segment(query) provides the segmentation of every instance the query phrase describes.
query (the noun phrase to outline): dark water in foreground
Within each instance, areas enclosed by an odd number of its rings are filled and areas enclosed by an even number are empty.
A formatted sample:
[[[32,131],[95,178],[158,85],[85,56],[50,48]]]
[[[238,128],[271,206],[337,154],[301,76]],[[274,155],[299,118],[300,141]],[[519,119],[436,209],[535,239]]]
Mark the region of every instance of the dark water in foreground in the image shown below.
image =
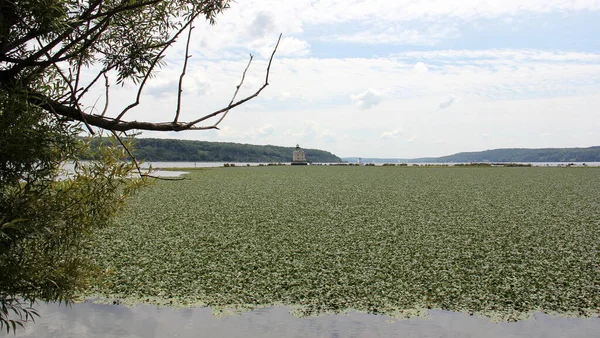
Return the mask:
[[[231,316],[215,317],[208,308],[184,309],[162,308],[147,306],[126,307],[119,305],[107,305],[83,303],[67,307],[54,304],[39,304],[41,317],[24,330],[18,331],[16,337],[236,337],[332,337],[483,337],[600,337],[600,318],[565,318],[540,314],[533,315],[531,319],[514,323],[495,323],[486,318],[432,309],[427,319],[419,318],[398,320],[385,316],[378,316],[355,312],[345,315],[327,315],[315,317],[298,318],[290,314],[287,308],[279,307],[266,308]],[[13,336],[13,334],[0,333],[0,336]]]

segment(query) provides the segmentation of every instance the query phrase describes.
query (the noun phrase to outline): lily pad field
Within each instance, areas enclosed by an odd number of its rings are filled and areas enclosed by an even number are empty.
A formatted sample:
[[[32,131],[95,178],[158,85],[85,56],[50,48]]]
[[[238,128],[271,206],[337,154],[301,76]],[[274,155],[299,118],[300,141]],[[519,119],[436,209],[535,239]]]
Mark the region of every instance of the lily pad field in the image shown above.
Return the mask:
[[[499,320],[516,320],[536,311],[573,316],[597,316],[600,312],[600,168],[411,167],[266,166],[218,168],[191,170],[184,180],[160,181],[140,191],[114,225],[95,233],[87,254],[105,271],[101,281],[92,285],[82,297],[105,301],[182,306],[209,306],[215,309],[248,309],[277,305],[289,306],[299,315],[309,315],[352,310],[401,317],[424,313],[428,309],[441,309],[482,315]]]

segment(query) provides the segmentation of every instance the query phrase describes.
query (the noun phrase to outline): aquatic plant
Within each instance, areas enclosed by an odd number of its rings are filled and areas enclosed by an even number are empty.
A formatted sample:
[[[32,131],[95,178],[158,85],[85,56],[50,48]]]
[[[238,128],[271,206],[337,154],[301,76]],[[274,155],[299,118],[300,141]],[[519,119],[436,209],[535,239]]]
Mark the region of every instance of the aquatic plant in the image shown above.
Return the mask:
[[[597,168],[452,168],[324,166],[292,167],[259,167],[221,168],[193,171],[185,181],[158,182],[135,197],[132,205],[119,219],[116,226],[98,231],[88,253],[107,271],[103,282],[93,286],[86,295],[135,302],[221,308],[251,308],[276,304],[293,306],[299,314],[342,312],[348,309],[399,316],[430,308],[482,314],[501,320],[516,319],[533,311],[578,315],[596,315],[600,306],[600,172]]]

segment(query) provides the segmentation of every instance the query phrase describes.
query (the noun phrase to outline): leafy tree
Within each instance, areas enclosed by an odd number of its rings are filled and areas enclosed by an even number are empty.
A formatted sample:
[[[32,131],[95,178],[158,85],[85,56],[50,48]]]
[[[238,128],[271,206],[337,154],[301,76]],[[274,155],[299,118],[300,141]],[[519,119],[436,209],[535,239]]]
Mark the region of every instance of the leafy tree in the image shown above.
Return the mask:
[[[136,138],[133,142],[133,149],[132,151],[136,158],[148,161],[185,161],[196,162],[223,161],[246,162],[290,162],[295,147],[286,147],[267,145],[258,145],[223,142],[215,142],[184,140],[141,138]],[[313,163],[342,162],[340,158],[329,152],[315,149],[304,149],[308,160]],[[101,138],[95,138],[92,143],[92,148],[101,142]],[[224,159],[226,155],[231,159]]]
[[[111,218],[123,205],[124,199],[145,181],[127,178],[134,168],[133,162],[126,162],[126,149],[107,145],[96,148],[98,160],[84,166],[76,162],[77,169],[67,178],[66,171],[60,169],[63,162],[70,159],[76,161],[76,155],[85,153],[88,145],[79,137],[80,129],[77,125],[63,123],[40,109],[29,104],[16,95],[1,95],[0,100],[0,203],[0,298],[0,328],[15,329],[38,313],[32,308],[36,300],[68,302],[96,274],[94,269],[83,257],[81,251],[86,235],[94,229],[108,225]]]
[[[268,84],[269,69],[276,47],[269,62],[264,83],[254,94],[236,101],[237,92],[242,84],[246,69],[230,103],[223,108],[190,121],[180,121],[182,81],[190,56],[186,54],[179,82],[177,108],[174,116],[165,122],[126,121],[126,113],[139,104],[144,86],[157,68],[164,64],[165,53],[183,33],[187,32],[187,44],[189,48],[194,20],[201,18],[213,23],[216,16],[229,6],[229,0],[0,0],[0,328],[14,330],[35,315],[35,300],[71,301],[77,293],[95,274],[94,268],[80,254],[86,235],[92,230],[109,224],[111,217],[121,208],[126,197],[146,181],[128,178],[137,163],[126,161],[129,150],[120,133],[132,130],[173,131],[216,128],[231,109],[257,96]],[[137,95],[132,103],[117,111],[108,105],[111,84],[122,85],[126,82],[137,86]],[[109,130],[116,137],[111,145],[102,145],[90,155],[88,144],[79,138],[83,129],[93,135],[98,129]],[[86,96],[99,86],[105,93],[103,110],[86,107]],[[72,176],[65,177],[60,165],[69,160],[74,160],[77,168]],[[97,160],[86,166],[78,164],[76,158],[89,155]],[[215,116],[218,122],[206,126],[199,125]]]
[[[236,96],[243,81],[237,86],[230,103],[223,108],[190,121],[180,121],[182,82],[190,56],[188,52],[195,20],[201,16],[213,24],[216,16],[229,6],[229,0],[36,0],[28,1],[0,0],[0,90],[6,93],[24,92],[27,102],[55,115],[83,122],[91,132],[92,126],[114,131],[145,130],[170,131],[215,129],[230,109],[240,105],[255,97],[267,86],[271,62],[276,50],[276,45],[268,65],[264,84],[253,94],[235,102]],[[146,83],[156,68],[164,64],[165,53],[186,30],[188,32],[186,52],[179,82],[177,107],[172,120],[157,123],[146,121],[126,121],[125,115],[140,103],[140,96]],[[135,100],[120,111],[109,110],[109,98],[111,78],[118,86],[128,81],[138,86]],[[94,109],[87,111],[83,105],[85,97],[103,78],[106,95],[104,110]],[[216,123],[206,126],[198,125],[216,116],[221,116]]]

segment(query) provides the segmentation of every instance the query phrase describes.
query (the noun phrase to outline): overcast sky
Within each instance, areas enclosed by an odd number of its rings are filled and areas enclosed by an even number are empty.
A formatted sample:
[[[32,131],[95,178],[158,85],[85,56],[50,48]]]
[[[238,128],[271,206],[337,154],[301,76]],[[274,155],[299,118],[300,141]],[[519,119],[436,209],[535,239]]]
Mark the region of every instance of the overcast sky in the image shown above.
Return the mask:
[[[283,38],[271,69],[270,84],[258,98],[232,111],[216,131],[192,131],[180,133],[144,133],[142,137],[153,137],[279,145],[324,149],[340,156],[413,158],[508,147],[586,147],[600,144],[600,0],[426,0],[369,1],[337,0],[250,1],[238,0],[218,18],[215,27],[198,21],[192,39],[190,64],[185,81],[182,116],[190,119],[223,107],[228,103],[251,53],[256,56],[240,94],[247,94],[257,89],[263,80],[267,60],[280,32]],[[168,56],[168,63],[146,88],[139,107],[126,115],[126,119],[145,119],[155,121],[171,121],[176,105],[177,82],[183,59],[183,45],[177,45]],[[126,87],[111,95],[111,111],[116,112],[134,99],[135,92]]]

